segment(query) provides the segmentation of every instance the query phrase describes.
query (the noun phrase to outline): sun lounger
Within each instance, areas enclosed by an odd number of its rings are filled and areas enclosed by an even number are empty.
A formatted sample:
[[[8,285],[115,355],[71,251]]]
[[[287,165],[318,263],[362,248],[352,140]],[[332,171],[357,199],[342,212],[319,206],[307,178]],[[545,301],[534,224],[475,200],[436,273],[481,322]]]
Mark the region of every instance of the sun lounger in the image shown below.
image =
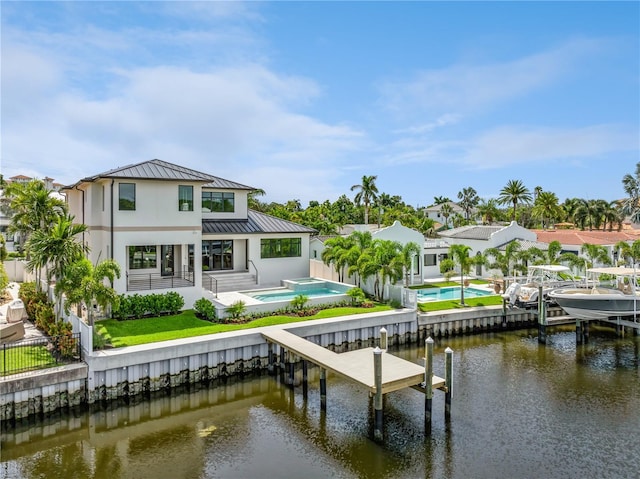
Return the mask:
[[[0,344],[5,344],[19,340],[24,338],[25,334],[24,323],[21,321],[12,323],[0,324]]]

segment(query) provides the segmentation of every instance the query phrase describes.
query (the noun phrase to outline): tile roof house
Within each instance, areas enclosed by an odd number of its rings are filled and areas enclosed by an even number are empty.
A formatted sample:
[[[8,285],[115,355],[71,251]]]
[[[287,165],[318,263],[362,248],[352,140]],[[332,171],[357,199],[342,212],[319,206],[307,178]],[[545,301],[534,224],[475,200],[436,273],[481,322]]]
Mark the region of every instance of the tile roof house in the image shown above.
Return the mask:
[[[83,239],[90,248],[90,261],[111,258],[121,264],[122,276],[113,286],[120,293],[156,293],[177,288],[185,300],[185,308],[191,308],[195,300],[214,292],[280,285],[281,280],[309,276],[309,237],[316,232],[310,228],[248,209],[248,195],[255,188],[167,162],[156,159],[114,169],[84,178],[72,185],[63,187],[71,214],[89,227]]]

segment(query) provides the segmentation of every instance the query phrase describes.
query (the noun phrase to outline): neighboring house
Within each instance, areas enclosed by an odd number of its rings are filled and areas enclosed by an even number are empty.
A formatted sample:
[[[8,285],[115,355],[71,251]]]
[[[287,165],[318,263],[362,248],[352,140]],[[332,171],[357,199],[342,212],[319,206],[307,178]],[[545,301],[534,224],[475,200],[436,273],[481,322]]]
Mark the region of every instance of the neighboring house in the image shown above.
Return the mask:
[[[599,230],[595,231],[581,230],[534,230],[537,235],[539,241],[548,244],[554,241],[558,241],[562,246],[562,252],[571,252],[581,256],[580,250],[583,244],[588,244],[601,245],[607,248],[609,256],[613,263],[616,263],[618,259],[615,244],[621,241],[625,241],[631,243],[636,240],[640,239],[640,233],[633,230],[621,231],[605,231]]]
[[[537,238],[536,233],[523,227],[512,221],[509,225],[505,226],[483,225],[470,225],[443,231],[438,234],[450,244],[464,244],[470,246],[471,250],[469,256],[484,254],[487,249],[492,248],[499,248],[514,240],[517,240],[522,243],[529,242],[537,242]],[[477,266],[475,274],[478,276],[483,276],[483,267]]]
[[[90,248],[89,259],[94,262],[111,257],[121,265],[122,275],[113,286],[120,293],[160,293],[178,288],[188,309],[208,291],[218,292],[233,289],[254,288],[258,286],[279,286],[282,279],[309,277],[309,238],[316,230],[248,209],[248,195],[254,188],[160,160],[153,160],[118,168],[82,179],[72,185],[64,187],[70,211],[77,221],[88,225],[88,231],[82,238]]]
[[[456,203],[451,201],[427,207],[422,210],[425,216],[443,225],[448,222],[450,225],[453,218],[457,213],[463,217],[465,216],[465,210]],[[445,204],[451,206],[451,213],[446,220],[442,213],[442,208]],[[471,212],[471,218],[475,218],[476,211],[474,208]]]

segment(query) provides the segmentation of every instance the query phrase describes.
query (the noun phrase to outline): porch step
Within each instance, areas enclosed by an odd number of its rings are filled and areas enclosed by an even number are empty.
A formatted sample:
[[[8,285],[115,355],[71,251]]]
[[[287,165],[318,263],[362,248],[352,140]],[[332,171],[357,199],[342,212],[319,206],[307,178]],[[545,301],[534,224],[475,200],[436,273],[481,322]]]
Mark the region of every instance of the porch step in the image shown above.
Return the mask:
[[[239,291],[255,289],[259,287],[256,283],[256,278],[255,274],[248,272],[230,272],[226,273],[203,273],[203,288],[216,292],[216,285],[218,293],[223,292]]]

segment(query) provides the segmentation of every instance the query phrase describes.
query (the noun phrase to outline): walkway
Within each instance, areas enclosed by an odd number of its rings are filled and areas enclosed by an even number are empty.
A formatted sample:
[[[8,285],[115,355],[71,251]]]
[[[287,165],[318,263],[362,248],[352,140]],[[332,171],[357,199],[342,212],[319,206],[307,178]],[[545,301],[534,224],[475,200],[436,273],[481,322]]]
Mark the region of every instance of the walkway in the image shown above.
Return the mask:
[[[42,331],[38,330],[30,320],[25,320],[23,321],[25,332],[24,338],[16,342],[18,342],[26,340],[39,339],[45,336]],[[18,299],[19,288],[20,288],[19,284],[15,282],[11,282],[6,290],[11,296],[11,300]],[[0,324],[4,324],[7,323],[7,312],[10,301],[0,306]]]

